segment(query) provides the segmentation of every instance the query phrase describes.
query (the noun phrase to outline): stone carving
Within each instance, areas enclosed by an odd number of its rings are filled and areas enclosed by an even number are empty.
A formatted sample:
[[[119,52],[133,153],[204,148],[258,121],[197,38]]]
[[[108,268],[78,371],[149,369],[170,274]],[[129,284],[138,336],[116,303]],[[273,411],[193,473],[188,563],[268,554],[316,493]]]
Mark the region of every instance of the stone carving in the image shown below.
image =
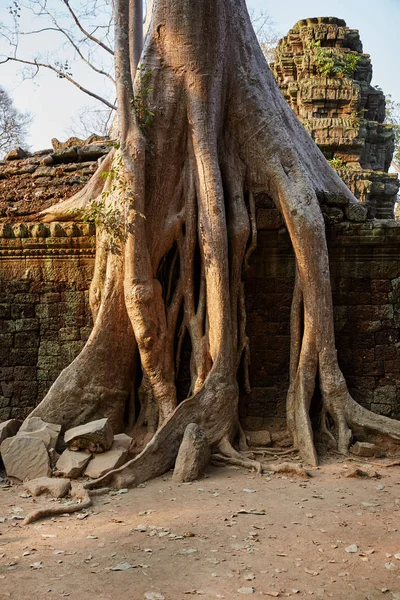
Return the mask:
[[[381,89],[371,85],[372,67],[370,56],[364,53],[358,30],[349,29],[343,20],[331,17],[320,17],[299,21],[279,43],[275,53],[275,60],[270,66],[285,98],[327,158],[357,198],[367,206],[369,218],[393,218],[394,205],[399,187],[397,175],[388,173],[394,150],[394,134],[391,125],[384,124],[385,114],[385,97]]]

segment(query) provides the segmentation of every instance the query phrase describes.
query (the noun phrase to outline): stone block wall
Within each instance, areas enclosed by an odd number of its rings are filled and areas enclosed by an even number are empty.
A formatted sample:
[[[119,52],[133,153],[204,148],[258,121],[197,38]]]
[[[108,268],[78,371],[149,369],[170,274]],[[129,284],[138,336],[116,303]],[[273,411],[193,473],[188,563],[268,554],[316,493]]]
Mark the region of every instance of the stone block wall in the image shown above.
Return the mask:
[[[88,298],[88,290],[93,270],[94,248],[93,227],[88,225],[54,224],[50,226],[23,225],[3,225],[0,232],[0,302],[0,422],[9,418],[24,418],[43,397],[62,369],[70,363],[82,348],[90,333],[92,324]]]
[[[78,354],[90,332],[91,317],[88,301],[88,291],[94,264],[94,229],[90,224],[53,223],[46,225],[14,223],[0,225],[0,420],[25,416],[42,398],[59,373]],[[337,341],[340,363],[355,399],[376,412],[400,418],[400,222],[379,220],[360,223],[344,222],[326,224],[330,255]],[[251,267],[245,276],[246,298],[248,315],[247,326],[251,351],[251,394],[241,396],[240,415],[256,417],[266,423],[272,419],[284,419],[290,347],[289,319],[295,269],[293,253],[287,231],[282,227],[280,214],[264,199],[257,208],[258,246],[251,258]]]
[[[400,223],[395,221],[376,221],[361,223],[340,223],[327,226],[335,318],[336,342],[340,364],[354,398],[362,405],[380,414],[400,418],[400,258],[399,253]],[[250,377],[252,386],[252,394],[242,395],[240,407],[242,417],[249,416],[262,418],[267,423],[271,418],[284,419],[286,394],[289,381],[289,358],[290,348],[289,319],[294,280],[295,265],[290,240],[285,229],[266,230],[258,228],[258,246],[251,259],[251,267],[245,276],[248,334],[250,339],[251,359]]]

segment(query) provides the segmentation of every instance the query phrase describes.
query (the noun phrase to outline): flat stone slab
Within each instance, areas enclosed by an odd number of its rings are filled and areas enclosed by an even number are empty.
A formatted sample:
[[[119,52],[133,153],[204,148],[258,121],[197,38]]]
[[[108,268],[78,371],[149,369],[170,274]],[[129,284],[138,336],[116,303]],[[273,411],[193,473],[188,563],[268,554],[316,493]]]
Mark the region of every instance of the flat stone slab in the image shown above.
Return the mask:
[[[106,474],[111,470],[122,466],[125,462],[128,455],[128,447],[126,445],[126,441],[116,440],[113,444],[110,450],[100,454],[96,454],[90,462],[87,467],[84,474],[91,478],[96,479]]]
[[[189,482],[198,479],[203,473],[211,457],[211,453],[207,437],[202,429],[196,423],[191,423],[186,427],[182,442],[180,446],[176,462],[172,479],[177,482]]]
[[[0,449],[7,475],[7,476],[16,478],[22,481],[35,479],[41,477],[49,477],[51,474],[50,461],[46,446],[42,440],[37,438],[21,436],[14,436],[16,437],[6,439],[2,444]]]
[[[114,436],[111,425],[108,419],[104,418],[70,429],[65,433],[64,440],[70,450],[88,449],[90,452],[99,453],[110,449],[112,445]]]
[[[37,417],[29,417],[23,422],[16,436],[32,437],[41,439],[48,449],[56,446],[61,429],[61,425],[57,424],[48,423]]]
[[[16,435],[21,426],[21,421],[17,419],[10,419],[0,424],[0,445],[6,438],[12,437]]]
[[[42,477],[30,481],[24,485],[24,488],[35,497],[44,494],[46,494],[54,498],[63,498],[68,494],[71,488],[71,483],[69,479],[59,479],[46,477]]]
[[[79,477],[85,469],[93,454],[79,451],[73,451],[66,449],[59,458],[56,464],[56,475],[60,477],[66,477],[74,479]]]

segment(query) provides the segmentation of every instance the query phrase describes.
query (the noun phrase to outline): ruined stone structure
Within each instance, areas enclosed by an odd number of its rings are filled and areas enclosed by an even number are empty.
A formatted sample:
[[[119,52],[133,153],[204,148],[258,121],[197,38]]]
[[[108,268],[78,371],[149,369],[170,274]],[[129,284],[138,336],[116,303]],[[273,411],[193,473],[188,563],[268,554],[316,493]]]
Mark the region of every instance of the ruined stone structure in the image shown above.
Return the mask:
[[[326,223],[330,256],[337,343],[341,366],[354,398],[363,405],[379,413],[400,419],[400,222],[382,217],[392,217],[394,196],[397,189],[396,179],[385,172],[390,161],[393,143],[391,129],[383,125],[384,98],[381,92],[370,86],[371,67],[369,57],[363,55],[358,33],[348,29],[338,18],[301,21],[280,43],[274,68],[283,91],[328,158],[339,157],[346,165],[342,177],[365,204],[351,207],[341,199],[320,199]],[[93,271],[95,250],[94,225],[89,223],[40,223],[34,218],[37,212],[79,190],[96,169],[98,160],[108,152],[110,141],[91,140],[83,145],[72,139],[69,144],[54,143],[54,148],[24,156],[14,151],[0,166],[0,285],[0,421],[13,417],[24,417],[42,398],[59,373],[80,351],[89,335],[92,323],[88,300],[88,291]],[[267,195],[256,195],[258,247],[252,255],[245,282],[251,356],[250,379],[252,390],[250,394],[242,393],[240,412],[249,427],[259,428],[273,417],[283,421],[289,377],[289,316],[293,290],[295,265],[291,244],[280,215]],[[361,56],[353,79],[340,77],[322,78],[316,75],[306,41],[320,39],[337,52],[350,52]],[[180,368],[181,398],[187,391],[187,369]],[[357,128],[351,114],[364,108],[368,109]],[[380,220],[367,220],[367,205],[369,216],[376,215]]]
[[[279,43],[275,55],[275,60],[271,67],[284,96],[322,151],[357,198],[366,204],[370,218],[386,219],[393,218],[393,209],[399,187],[397,175],[388,173],[394,150],[394,135],[391,126],[383,123],[385,118],[385,97],[381,89],[371,85],[372,67],[370,56],[364,53],[358,30],[349,29],[343,20],[331,17],[300,20]]]

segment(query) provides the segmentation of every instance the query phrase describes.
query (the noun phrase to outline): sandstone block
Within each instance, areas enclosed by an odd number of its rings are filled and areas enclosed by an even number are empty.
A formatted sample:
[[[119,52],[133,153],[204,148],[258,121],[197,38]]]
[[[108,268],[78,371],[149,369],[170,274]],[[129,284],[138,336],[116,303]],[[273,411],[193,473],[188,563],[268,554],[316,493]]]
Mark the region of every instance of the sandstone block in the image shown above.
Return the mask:
[[[376,445],[372,443],[362,442],[356,442],[350,449],[351,453],[357,456],[364,457],[372,457],[376,454],[377,449]]]
[[[21,421],[17,419],[10,419],[0,424],[0,444],[7,438],[15,436],[19,429],[21,425]]]
[[[113,448],[116,447],[123,449],[129,450],[129,448],[132,442],[133,441],[131,437],[124,433],[120,433],[122,434],[118,434],[114,435],[114,436]]]
[[[111,425],[107,418],[94,421],[88,423],[71,429],[66,432],[64,438],[70,450],[87,449],[93,452],[103,452],[111,448],[113,441],[113,433]]]
[[[255,447],[262,446],[262,447],[271,445],[272,441],[270,432],[266,430],[260,430],[258,431],[246,431],[245,434],[249,445]]]
[[[203,473],[210,459],[211,454],[208,440],[203,430],[196,423],[191,423],[186,428],[176,461],[173,476],[173,480],[177,482],[189,482],[198,479]]]
[[[24,485],[24,488],[35,497],[44,494],[46,494],[54,498],[63,498],[68,494],[71,488],[71,483],[69,479],[56,479],[48,477],[42,477],[30,481]]]
[[[84,474],[89,477],[95,479],[104,475],[110,471],[123,465],[128,457],[128,449],[121,440],[113,443],[111,449],[103,453],[95,455],[88,465]]]
[[[6,154],[5,159],[7,161],[17,160],[20,159],[29,157],[31,154],[20,147],[18,147],[11,150]]]
[[[7,475],[7,476],[16,478],[22,481],[34,479],[41,477],[49,477],[51,473],[49,456],[45,445],[41,439],[29,437],[19,436],[6,439],[2,444],[0,449]]]
[[[56,446],[61,429],[61,425],[48,423],[37,417],[28,417],[23,423],[17,434],[18,437],[31,437],[41,439],[45,444],[48,449]]]
[[[56,464],[56,475],[62,477],[66,477],[74,479],[80,476],[92,457],[92,454],[78,451],[73,452],[73,451],[66,449],[61,455]]]

